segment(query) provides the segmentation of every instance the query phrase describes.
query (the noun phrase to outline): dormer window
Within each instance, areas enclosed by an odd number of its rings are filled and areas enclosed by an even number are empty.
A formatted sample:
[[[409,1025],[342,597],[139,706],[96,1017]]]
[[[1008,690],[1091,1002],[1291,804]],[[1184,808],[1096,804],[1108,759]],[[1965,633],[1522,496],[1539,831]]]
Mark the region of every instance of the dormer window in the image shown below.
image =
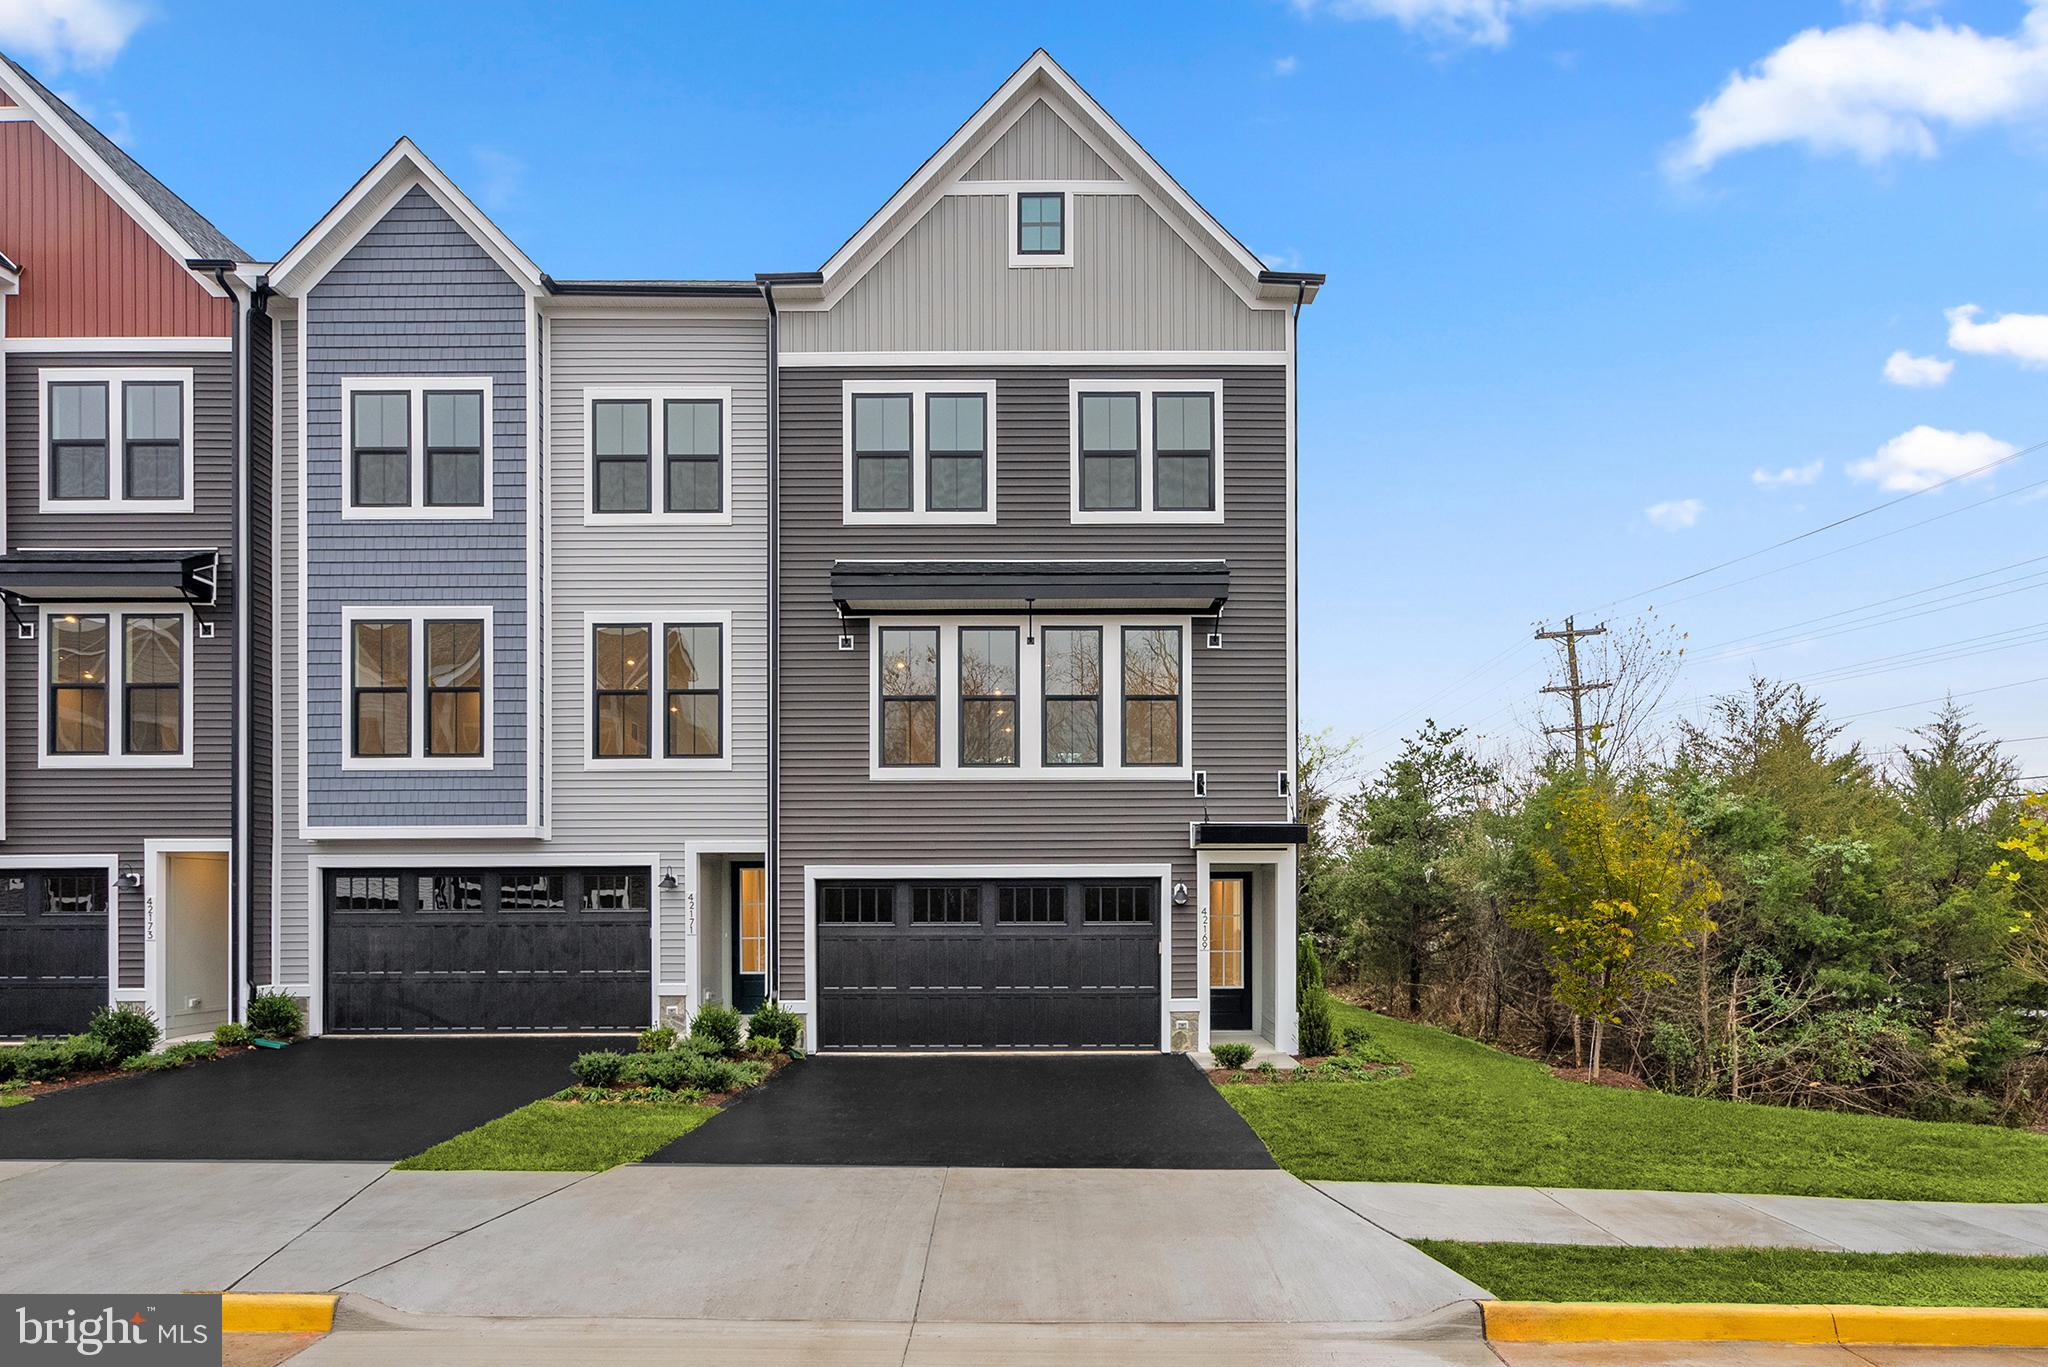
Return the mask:
[[[1070,196],[1066,190],[1044,189],[1019,189],[1011,191],[1012,213],[1012,234],[1010,261],[1011,267],[1063,267],[1072,265],[1071,245]]]

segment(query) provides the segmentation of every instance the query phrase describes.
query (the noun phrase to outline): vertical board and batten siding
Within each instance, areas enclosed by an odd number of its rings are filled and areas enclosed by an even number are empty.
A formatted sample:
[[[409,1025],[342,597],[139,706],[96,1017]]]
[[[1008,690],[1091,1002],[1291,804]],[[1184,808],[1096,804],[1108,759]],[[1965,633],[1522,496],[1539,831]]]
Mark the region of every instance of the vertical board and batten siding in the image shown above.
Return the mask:
[[[765,319],[650,315],[625,318],[558,317],[548,320],[552,705],[552,837],[547,848],[573,861],[579,851],[658,850],[680,867],[684,841],[714,842],[757,854],[765,851],[767,747],[767,487]],[[594,613],[615,614],[626,608],[677,621],[696,611],[731,613],[724,704],[729,770],[667,767],[653,760],[643,773],[589,768],[591,699],[587,693],[589,635]],[[728,385],[733,393],[725,446],[732,465],[732,525],[585,526],[587,386]],[[681,890],[664,897],[659,981],[676,986],[689,980]],[[723,898],[699,889],[704,915]]]
[[[247,466],[244,484],[248,538],[250,619],[248,665],[247,770],[249,789],[247,828],[249,891],[241,901],[249,910],[245,970],[249,982],[268,983],[271,979],[271,888],[275,854],[273,833],[276,793],[274,730],[276,703],[274,666],[275,612],[273,505],[275,482],[274,425],[275,361],[271,319],[258,313],[247,320],[248,373]]]
[[[1073,266],[1011,268],[1010,199],[999,194],[947,194],[829,310],[789,309],[781,315],[780,338],[783,352],[945,351],[1285,351],[1288,317],[1284,309],[1251,309],[1146,201],[1130,193],[1078,194],[1072,210]]]
[[[1121,180],[1119,173],[1081,139],[1043,99],[1038,100],[960,177],[969,181],[996,181]]]
[[[780,991],[794,1000],[814,991],[804,980],[804,868],[809,864],[1172,863],[1176,881],[1195,882],[1190,821],[1274,821],[1288,816],[1275,777],[1292,762],[1287,726],[1286,391],[1284,366],[1189,369],[997,369],[931,373],[996,382],[997,526],[919,527],[842,526],[842,387],[845,380],[884,378],[875,370],[784,368],[781,374],[781,602],[779,711],[782,770],[778,902]],[[868,751],[871,636],[865,620],[853,623],[857,649],[840,652],[828,570],[835,559],[1182,558],[1224,557],[1232,577],[1220,651],[1193,641],[1188,695],[1192,722],[1192,764],[1208,772],[1209,799],[1202,803],[1185,780],[1099,779],[873,781]],[[1078,377],[1224,380],[1225,525],[1073,525],[1070,520],[1069,380]],[[1172,995],[1192,996],[1197,982],[1193,902],[1176,912],[1172,941]]]
[[[414,187],[308,293],[307,309],[308,680],[308,820],[312,825],[521,825],[527,821],[527,573],[526,294],[422,188]],[[343,606],[383,604],[489,605],[494,609],[491,693],[494,765],[490,770],[439,771],[343,770],[345,682],[341,618]],[[343,520],[341,385],[344,377],[375,376],[489,376],[493,383],[491,470],[494,515],[488,520]]]
[[[6,836],[0,854],[49,858],[57,866],[69,855],[117,853],[124,869],[140,870],[146,838],[227,839],[232,794],[231,709],[238,575],[232,562],[234,446],[232,356],[227,353],[14,353],[7,357],[5,407],[8,548],[216,547],[221,554],[220,599],[214,608],[195,610],[195,619],[213,623],[212,639],[191,639],[193,690],[193,765],[189,768],[40,768],[39,657],[46,641],[19,641],[9,628],[4,641],[6,729]],[[44,514],[38,511],[40,370],[47,368],[157,368],[193,370],[194,512],[170,514]],[[142,891],[119,890],[119,983],[122,988],[142,987]]]
[[[226,337],[231,334],[234,302],[213,296],[35,122],[0,122],[0,250],[23,268],[18,293],[9,300],[7,324],[10,337]]]

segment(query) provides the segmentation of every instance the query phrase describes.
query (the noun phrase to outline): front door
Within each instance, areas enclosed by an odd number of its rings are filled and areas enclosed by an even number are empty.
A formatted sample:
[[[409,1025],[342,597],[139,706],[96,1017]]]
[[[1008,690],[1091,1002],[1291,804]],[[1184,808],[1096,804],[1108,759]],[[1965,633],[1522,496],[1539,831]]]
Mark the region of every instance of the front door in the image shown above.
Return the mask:
[[[764,867],[760,864],[734,865],[732,886],[735,1004],[742,1013],[751,1013],[764,1004],[767,996],[768,935],[767,930]]]
[[[1212,877],[1209,887],[1210,1030],[1215,1031],[1247,1031],[1253,1028],[1251,936],[1249,932],[1250,876],[1242,873]]]

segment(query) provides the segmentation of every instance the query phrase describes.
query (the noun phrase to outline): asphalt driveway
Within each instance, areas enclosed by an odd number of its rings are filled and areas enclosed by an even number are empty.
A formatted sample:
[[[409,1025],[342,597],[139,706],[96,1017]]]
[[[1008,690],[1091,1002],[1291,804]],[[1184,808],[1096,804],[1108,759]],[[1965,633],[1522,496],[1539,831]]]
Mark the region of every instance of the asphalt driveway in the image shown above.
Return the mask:
[[[584,1036],[524,1036],[496,1038],[327,1038],[300,1042],[282,1051],[258,1050],[165,1073],[118,1079],[44,1095],[32,1103],[0,1110],[0,1159],[105,1159],[395,1161],[572,1084],[567,1065],[582,1051],[620,1045]]]
[[[935,1056],[881,1057],[815,1056],[741,1097],[715,1118],[645,1160],[650,1163],[1038,1168],[1267,1169],[1277,1166],[1251,1129],[1185,1057],[1161,1054],[1096,1056]]]

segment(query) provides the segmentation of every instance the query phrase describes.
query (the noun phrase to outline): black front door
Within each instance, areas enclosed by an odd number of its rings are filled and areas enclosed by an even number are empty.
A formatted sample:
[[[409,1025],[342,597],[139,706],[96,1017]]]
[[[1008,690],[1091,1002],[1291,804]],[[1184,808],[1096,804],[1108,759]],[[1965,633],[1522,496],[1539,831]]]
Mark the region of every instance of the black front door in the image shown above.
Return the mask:
[[[738,864],[733,867],[731,889],[733,961],[735,1006],[744,1013],[750,1014],[764,1004],[767,998],[768,939],[765,892],[765,870],[761,864]]]
[[[92,870],[13,870],[0,875],[0,1036],[65,1035],[82,1031],[95,1010],[109,1001],[108,889],[106,873]]]
[[[1229,874],[1211,878],[1209,890],[1210,1025],[1212,1031],[1245,1031],[1253,1029],[1252,978],[1252,938],[1249,925],[1251,880],[1247,874]]]

